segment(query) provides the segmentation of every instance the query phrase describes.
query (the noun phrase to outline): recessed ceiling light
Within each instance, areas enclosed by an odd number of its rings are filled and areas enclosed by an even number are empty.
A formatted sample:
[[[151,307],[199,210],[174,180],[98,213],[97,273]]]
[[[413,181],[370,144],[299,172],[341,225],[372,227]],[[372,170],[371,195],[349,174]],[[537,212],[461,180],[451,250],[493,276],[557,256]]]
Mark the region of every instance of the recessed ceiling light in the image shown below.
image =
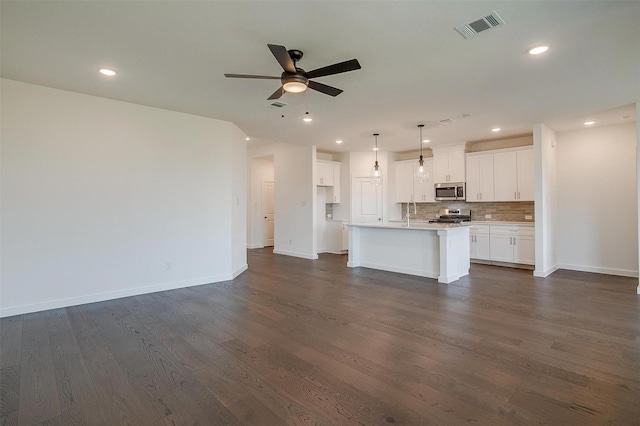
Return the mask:
[[[373,149],[374,151],[378,151],[378,147],[374,147]]]
[[[114,70],[105,68],[100,68],[99,71],[102,74],[106,76],[114,76],[118,73]]]
[[[431,141],[429,139],[425,139],[424,138],[423,143],[428,143]]]
[[[548,50],[550,46],[548,45],[537,45],[529,48],[527,51],[530,55],[538,55],[548,51]]]
[[[311,122],[312,120],[311,116],[310,116],[308,111],[307,111],[304,116],[303,121],[309,123],[307,122]]]
[[[336,144],[341,144],[344,142],[341,140],[336,140]]]
[[[590,126],[596,123],[594,122],[596,121],[586,121],[585,120],[584,125]]]
[[[501,128],[497,127],[493,128],[490,130],[493,132],[497,132],[501,131]]]
[[[250,140],[250,137],[246,137],[245,140],[248,141]]]

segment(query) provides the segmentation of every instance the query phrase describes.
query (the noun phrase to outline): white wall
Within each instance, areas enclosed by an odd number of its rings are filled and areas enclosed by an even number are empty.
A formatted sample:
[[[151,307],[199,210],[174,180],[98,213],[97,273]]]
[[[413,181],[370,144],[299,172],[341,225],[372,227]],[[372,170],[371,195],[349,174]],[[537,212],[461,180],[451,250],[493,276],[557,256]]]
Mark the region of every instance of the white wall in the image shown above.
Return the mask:
[[[638,238],[636,160],[636,127],[635,122],[613,126],[592,128],[576,131],[557,133],[558,202],[557,207],[557,245],[558,259],[561,268],[631,276],[638,276]]]
[[[558,236],[556,232],[558,226],[556,218],[558,189],[556,135],[550,128],[541,123],[533,125],[533,139],[535,160],[535,216],[536,220],[535,233],[535,265],[534,276],[545,277],[558,269],[557,250]]]
[[[275,211],[276,221],[274,253],[283,254],[311,259],[317,258],[315,222],[316,210],[316,188],[313,178],[316,166],[315,147],[281,144],[275,156]]]
[[[229,279],[246,268],[245,235],[246,164],[244,135],[231,123],[2,79],[1,234],[1,266],[0,315],[4,316]]]

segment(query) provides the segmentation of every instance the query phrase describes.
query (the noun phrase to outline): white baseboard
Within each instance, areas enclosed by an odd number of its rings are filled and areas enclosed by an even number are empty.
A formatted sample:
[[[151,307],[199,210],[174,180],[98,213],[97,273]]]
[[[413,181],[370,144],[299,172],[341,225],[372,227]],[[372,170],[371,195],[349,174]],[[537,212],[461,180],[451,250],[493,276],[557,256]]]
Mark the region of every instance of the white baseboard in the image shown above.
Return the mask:
[[[370,263],[368,262],[361,262],[356,266],[352,266],[356,263],[348,262],[347,267],[364,267],[372,269],[384,270],[385,271],[405,274],[424,277],[429,278],[438,279],[439,275],[436,273],[419,270],[408,268],[399,267],[392,265]]]
[[[310,255],[306,253],[293,252],[281,250],[274,249],[273,252],[275,254],[285,255],[289,256],[296,257],[313,260],[317,260],[318,258],[317,254],[315,255]]]
[[[562,264],[558,264],[558,269],[564,269],[577,271],[597,273],[612,275],[631,277],[638,277],[638,271],[608,268],[587,266],[582,265]]]
[[[548,276],[559,269],[559,265],[557,264],[552,267],[546,270],[547,271],[542,271],[534,270],[533,275],[536,277],[546,277]]]
[[[12,306],[0,308],[0,318],[11,316],[79,305],[98,302],[168,290],[232,280],[243,272],[249,267],[246,264],[231,274],[223,274],[192,279],[131,288],[121,290],[90,294],[81,296],[47,301],[16,306]]]
[[[250,249],[258,249],[266,247],[263,245],[265,244],[247,244],[247,248]]]

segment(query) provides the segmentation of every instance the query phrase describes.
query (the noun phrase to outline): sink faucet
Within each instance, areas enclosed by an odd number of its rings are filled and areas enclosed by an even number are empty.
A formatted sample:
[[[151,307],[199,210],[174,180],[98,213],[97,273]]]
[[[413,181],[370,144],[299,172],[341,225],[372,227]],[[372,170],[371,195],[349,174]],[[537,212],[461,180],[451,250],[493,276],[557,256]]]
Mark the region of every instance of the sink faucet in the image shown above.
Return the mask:
[[[407,222],[407,227],[411,226],[410,225],[410,215],[411,217],[410,210],[410,202],[407,202],[406,210],[406,214],[405,214]],[[414,215],[417,215],[417,207],[415,201],[413,201],[414,213]]]

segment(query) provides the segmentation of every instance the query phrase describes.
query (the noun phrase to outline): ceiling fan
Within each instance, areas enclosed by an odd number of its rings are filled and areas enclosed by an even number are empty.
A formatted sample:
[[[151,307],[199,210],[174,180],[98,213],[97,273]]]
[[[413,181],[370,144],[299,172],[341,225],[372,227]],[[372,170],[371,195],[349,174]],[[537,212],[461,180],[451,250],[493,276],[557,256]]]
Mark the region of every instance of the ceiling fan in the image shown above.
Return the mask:
[[[284,46],[269,44],[267,45],[276,59],[285,71],[279,76],[269,76],[237,74],[223,74],[229,78],[273,79],[280,79],[282,84],[268,99],[270,100],[280,98],[285,92],[296,93],[302,92],[309,88],[334,97],[343,92],[343,90],[314,81],[310,79],[362,69],[357,59],[353,59],[316,69],[308,72],[303,69],[296,66],[303,56],[303,52],[299,50],[287,50]]]

